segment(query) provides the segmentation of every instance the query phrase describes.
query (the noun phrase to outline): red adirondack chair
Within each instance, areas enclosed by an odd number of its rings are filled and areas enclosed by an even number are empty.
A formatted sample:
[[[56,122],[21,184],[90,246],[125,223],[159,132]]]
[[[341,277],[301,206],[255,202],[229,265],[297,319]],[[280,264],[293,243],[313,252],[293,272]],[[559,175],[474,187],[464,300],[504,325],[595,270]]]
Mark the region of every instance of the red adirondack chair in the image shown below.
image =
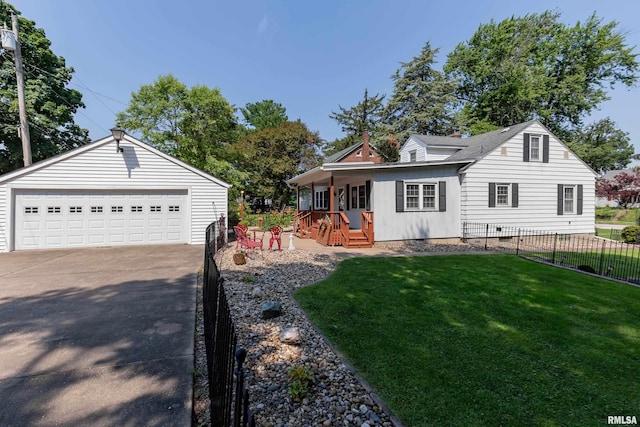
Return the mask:
[[[254,232],[254,239],[249,238],[247,234],[243,228],[238,226],[234,226],[234,231],[236,235],[237,247],[239,244],[240,248],[251,249],[255,249],[259,248],[262,252],[263,248],[263,244],[264,232],[259,240],[257,238],[257,233],[259,232]]]
[[[274,242],[277,242],[278,246],[278,250],[281,251],[281,235],[283,230],[281,226],[276,225],[272,227],[271,226],[270,231],[271,235],[269,243],[269,250],[273,250],[272,249]]]
[[[246,234],[246,233],[248,230],[248,226],[244,224],[240,223],[238,223],[235,227],[234,225],[234,230],[235,232],[235,228],[238,227]],[[238,249],[239,245],[239,241],[240,240],[236,239],[236,250]],[[237,233],[236,234],[237,236]]]

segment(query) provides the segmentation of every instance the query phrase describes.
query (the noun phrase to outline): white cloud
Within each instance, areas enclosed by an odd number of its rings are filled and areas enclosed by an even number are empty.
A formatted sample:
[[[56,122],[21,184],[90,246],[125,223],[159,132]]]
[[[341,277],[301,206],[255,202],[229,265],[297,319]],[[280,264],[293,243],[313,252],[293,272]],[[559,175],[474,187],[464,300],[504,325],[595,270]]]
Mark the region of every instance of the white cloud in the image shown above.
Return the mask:
[[[258,25],[258,32],[261,33],[265,32],[267,30],[268,20],[266,14],[262,19]]]

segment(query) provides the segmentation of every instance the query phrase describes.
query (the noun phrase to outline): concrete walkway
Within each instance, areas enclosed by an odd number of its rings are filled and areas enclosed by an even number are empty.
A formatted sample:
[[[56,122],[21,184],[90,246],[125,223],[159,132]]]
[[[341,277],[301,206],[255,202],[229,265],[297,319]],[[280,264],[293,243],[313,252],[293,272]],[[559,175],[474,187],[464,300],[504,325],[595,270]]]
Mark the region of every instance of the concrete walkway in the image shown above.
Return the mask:
[[[0,426],[80,426],[191,426],[191,417],[196,277],[203,260],[203,246],[161,245],[45,251],[26,251],[0,254],[0,417]]]

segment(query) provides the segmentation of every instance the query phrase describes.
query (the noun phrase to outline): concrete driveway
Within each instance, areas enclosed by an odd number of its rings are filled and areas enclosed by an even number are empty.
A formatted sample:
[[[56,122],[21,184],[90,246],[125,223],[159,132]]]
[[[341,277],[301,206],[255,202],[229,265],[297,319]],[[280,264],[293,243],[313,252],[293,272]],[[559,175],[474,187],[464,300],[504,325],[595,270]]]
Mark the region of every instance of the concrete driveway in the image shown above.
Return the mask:
[[[90,425],[95,426],[190,426],[191,418],[195,300],[197,272],[203,263],[203,246],[161,245],[145,246],[14,252],[0,255],[0,426]]]

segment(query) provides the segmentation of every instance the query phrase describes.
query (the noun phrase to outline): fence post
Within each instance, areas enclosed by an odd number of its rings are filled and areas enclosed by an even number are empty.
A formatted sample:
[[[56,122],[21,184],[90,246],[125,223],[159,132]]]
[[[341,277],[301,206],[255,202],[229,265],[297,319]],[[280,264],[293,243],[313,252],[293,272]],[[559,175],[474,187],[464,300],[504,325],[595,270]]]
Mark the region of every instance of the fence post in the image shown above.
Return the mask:
[[[488,250],[488,240],[489,228],[489,224],[486,224],[485,241],[485,250]]]
[[[598,273],[599,275],[603,275],[604,261],[605,256],[606,240],[603,240],[602,243],[602,248],[601,252],[600,263]]]
[[[519,254],[519,248],[521,236],[521,230],[519,227],[518,230],[517,242],[516,253],[517,257]]]
[[[234,414],[234,427],[240,427],[242,422],[243,406],[243,397],[245,397],[244,388],[244,375],[243,364],[247,354],[245,349],[241,348],[235,351],[235,357],[237,362],[236,373],[235,407]]]

